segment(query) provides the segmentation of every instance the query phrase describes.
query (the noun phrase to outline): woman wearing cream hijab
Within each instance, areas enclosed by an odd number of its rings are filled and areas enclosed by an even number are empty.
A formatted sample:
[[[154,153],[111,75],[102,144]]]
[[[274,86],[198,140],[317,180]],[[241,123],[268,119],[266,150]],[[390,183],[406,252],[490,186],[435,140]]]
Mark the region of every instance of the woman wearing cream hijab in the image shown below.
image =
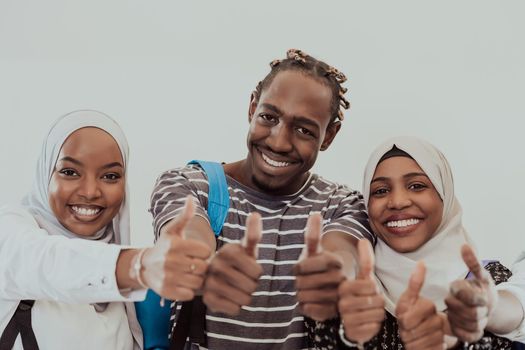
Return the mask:
[[[143,299],[144,291],[118,290],[115,267],[122,248],[118,245],[130,243],[129,214],[129,194],[126,183],[126,171],[128,164],[128,145],[122,130],[113,119],[97,111],[77,111],[64,116],[53,125],[46,137],[37,166],[36,175],[32,189],[19,207],[3,207],[0,213],[0,349],[17,349],[138,349],[142,347],[142,337],[133,308],[123,302]]]
[[[375,250],[375,275],[379,282],[373,277],[373,257],[365,242],[360,242],[360,271],[355,280],[343,282],[340,287],[339,311],[343,320],[337,337],[333,328],[317,323],[315,332],[322,338],[339,338],[346,346],[370,349],[374,348],[439,349],[458,345],[452,334],[446,312],[450,285],[464,278],[477,263],[471,247],[472,242],[462,223],[462,209],[454,194],[453,180],[449,164],[441,153],[435,147],[424,141],[410,137],[397,137],[389,140],[377,148],[372,154],[365,170],[363,192],[368,208],[371,227],[379,238]],[[507,295],[498,301],[495,289],[489,276],[487,284],[480,296],[479,310],[491,313],[492,320],[486,317],[487,331],[510,334],[513,329],[519,328],[520,311],[518,307],[503,316],[516,321],[503,329],[497,319],[510,310],[504,306],[507,297],[513,298],[514,305],[519,305],[516,297]],[[476,343],[476,349],[510,349],[510,341],[487,332]],[[499,264],[494,262],[485,266],[497,283],[505,281],[510,275],[509,271]],[[486,277],[480,271],[475,277],[477,282]],[[457,336],[461,331],[455,324],[453,328]],[[322,332],[334,335],[323,337]],[[463,259],[470,261],[468,267]]]

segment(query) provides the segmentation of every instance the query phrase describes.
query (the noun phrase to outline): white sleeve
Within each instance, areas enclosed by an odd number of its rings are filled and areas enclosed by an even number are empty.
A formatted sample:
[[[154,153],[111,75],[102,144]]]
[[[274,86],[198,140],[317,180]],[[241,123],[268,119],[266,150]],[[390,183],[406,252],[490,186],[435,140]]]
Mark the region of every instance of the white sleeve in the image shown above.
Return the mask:
[[[119,301],[129,301],[144,300],[145,291],[132,292],[123,297],[118,288],[115,274],[117,259],[121,249],[126,248],[121,246],[99,242],[79,239],[71,239],[61,236],[48,235],[46,231],[40,229],[31,215],[25,211],[20,209],[3,210],[0,216],[0,298],[8,300],[53,300],[68,303],[89,303]]]
[[[507,282],[501,283],[497,286],[497,290],[504,290],[514,295],[521,303],[523,309],[524,317],[522,320],[520,325],[513,331],[507,334],[496,334],[498,335],[514,341],[525,343],[525,251],[524,251],[512,267],[512,277]]]

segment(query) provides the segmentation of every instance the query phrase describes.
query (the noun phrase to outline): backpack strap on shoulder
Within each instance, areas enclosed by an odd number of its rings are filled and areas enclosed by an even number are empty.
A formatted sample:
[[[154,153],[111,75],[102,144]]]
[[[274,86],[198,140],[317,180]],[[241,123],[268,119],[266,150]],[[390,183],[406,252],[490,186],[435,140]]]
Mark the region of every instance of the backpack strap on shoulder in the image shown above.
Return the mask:
[[[216,236],[219,236],[228,213],[230,197],[229,199],[228,185],[222,164],[216,162],[212,162],[199,160],[192,160],[187,164],[195,164],[200,166],[205,172],[208,178],[209,187],[208,200],[208,206],[207,210],[211,226]]]
[[[0,337],[0,349],[12,349],[19,334],[21,338],[24,350],[39,350],[35,334],[32,327],[31,318],[31,311],[35,301],[33,300],[21,300],[14,314]]]

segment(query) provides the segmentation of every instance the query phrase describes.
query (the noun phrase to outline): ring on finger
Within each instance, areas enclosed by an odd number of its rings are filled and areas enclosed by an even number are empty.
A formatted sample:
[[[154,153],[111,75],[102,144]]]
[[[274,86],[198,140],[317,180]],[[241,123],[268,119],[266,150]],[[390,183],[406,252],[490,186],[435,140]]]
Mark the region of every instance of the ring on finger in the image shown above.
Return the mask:
[[[191,263],[189,269],[190,267],[190,272],[193,273],[195,273],[196,269],[197,268],[195,263]]]

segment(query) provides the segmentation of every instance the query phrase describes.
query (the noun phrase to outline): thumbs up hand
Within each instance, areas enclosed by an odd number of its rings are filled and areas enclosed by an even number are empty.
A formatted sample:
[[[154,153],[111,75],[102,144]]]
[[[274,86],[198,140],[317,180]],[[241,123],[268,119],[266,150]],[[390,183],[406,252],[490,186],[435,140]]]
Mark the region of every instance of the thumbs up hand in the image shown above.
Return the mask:
[[[446,348],[445,341],[445,324],[443,315],[438,313],[433,302],[420,296],[420,292],[424,283],[426,270],[423,263],[419,262],[409,281],[409,285],[398,301],[396,308],[396,316],[398,320],[399,332],[406,350],[417,349],[432,349],[441,350]]]
[[[256,262],[257,254],[257,245],[261,239],[262,229],[262,221],[261,216],[257,213],[250,213],[247,219],[245,236],[240,244],[233,243],[229,243],[220,248],[212,259],[210,263],[203,291],[203,301],[212,312],[219,312],[233,316],[238,314],[242,306],[251,304],[251,295],[257,289],[258,281],[263,272],[262,267]]]
[[[185,239],[185,230],[194,216],[194,205],[191,195],[187,197],[182,213],[166,224],[162,229],[161,235],[154,246],[146,250],[142,258],[142,266],[141,277],[146,285],[160,295],[169,299],[185,301],[193,299],[196,291],[202,287],[204,279],[208,266],[207,260],[211,253],[210,247],[201,242],[190,239]]]
[[[294,267],[294,272],[296,276],[295,284],[297,291],[297,297],[302,313],[311,318],[318,321],[323,321],[337,316],[337,301],[338,299],[337,290],[344,277],[342,270],[342,263],[338,256],[322,249],[320,244],[322,227],[322,216],[318,213],[313,213],[308,219],[305,232],[305,247],[299,262]]]
[[[460,340],[467,342],[474,342],[478,340],[482,337],[492,311],[498,303],[498,295],[492,278],[488,272],[480,264],[472,248],[468,245],[464,245],[461,250],[463,260],[472,274],[472,278],[457,280],[451,283],[449,294],[445,300],[445,302],[448,308],[447,313],[452,331]]]
[[[358,263],[359,271],[355,280],[346,280],[342,282],[339,288],[339,312],[341,316],[346,338],[356,343],[363,344],[368,341],[378,333],[385,317],[384,303],[384,297],[380,292],[373,276],[374,258],[372,248],[368,240],[362,240],[358,241]]]

